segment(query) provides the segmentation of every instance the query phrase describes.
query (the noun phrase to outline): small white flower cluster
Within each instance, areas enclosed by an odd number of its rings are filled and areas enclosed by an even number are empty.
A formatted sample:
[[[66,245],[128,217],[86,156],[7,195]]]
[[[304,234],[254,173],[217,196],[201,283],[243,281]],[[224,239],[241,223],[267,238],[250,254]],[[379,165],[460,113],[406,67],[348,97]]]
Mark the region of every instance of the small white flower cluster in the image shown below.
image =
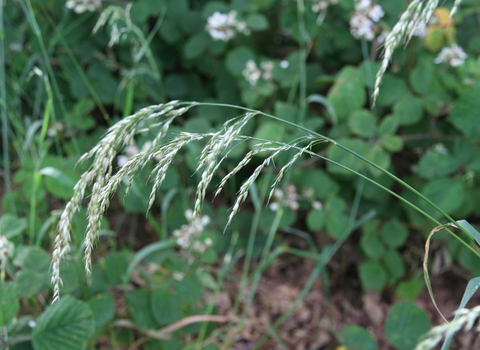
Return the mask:
[[[373,40],[380,29],[377,24],[384,15],[384,12],[381,6],[372,2],[371,0],[359,0],[355,2],[355,11],[350,21],[350,30],[353,36],[357,38],[364,38],[369,41]]]
[[[0,235],[0,272],[2,275],[6,267],[8,256],[11,255],[11,251],[13,248],[13,243],[12,243],[8,240],[6,236],[2,235]]]
[[[445,62],[449,64],[453,67],[457,67],[463,65],[467,55],[461,47],[455,43],[448,47],[444,47],[441,51],[437,58],[433,61],[437,64]]]
[[[252,85],[256,85],[259,79],[262,78],[266,81],[272,81],[272,72],[275,64],[271,61],[265,61],[261,63],[259,68],[254,60],[248,60],[245,68],[242,72],[242,74],[247,81]]]
[[[312,11],[315,13],[323,12],[327,9],[329,5],[334,5],[339,3],[339,0],[316,0],[312,6]]]
[[[249,35],[250,31],[247,27],[246,22],[240,21],[236,18],[237,14],[236,11],[230,11],[227,15],[219,12],[215,12],[214,14],[207,19],[207,23],[206,28],[210,35],[214,40],[221,40],[226,42],[235,37],[237,32]]]
[[[181,228],[173,231],[173,235],[176,239],[176,243],[181,247],[185,249],[190,249],[196,252],[203,253],[211,246],[213,242],[211,238],[207,237],[203,242],[199,240],[198,236],[202,233],[206,225],[210,224],[210,219],[208,216],[194,217],[193,215],[193,211],[189,209],[185,212],[185,216],[188,222],[188,225],[182,225]]]
[[[101,8],[102,2],[102,0],[68,0],[65,5],[67,8],[72,9],[78,14],[81,14],[87,11],[93,12],[94,11]]]
[[[277,211],[282,207],[289,207],[291,210],[296,211],[299,209],[299,200],[306,200],[311,202],[312,208],[318,210],[323,210],[323,203],[317,200],[313,200],[314,190],[310,188],[304,189],[302,195],[298,194],[296,187],[292,184],[288,184],[287,187],[286,194],[280,189],[276,188],[273,193],[274,202],[270,204],[269,208],[273,211]]]

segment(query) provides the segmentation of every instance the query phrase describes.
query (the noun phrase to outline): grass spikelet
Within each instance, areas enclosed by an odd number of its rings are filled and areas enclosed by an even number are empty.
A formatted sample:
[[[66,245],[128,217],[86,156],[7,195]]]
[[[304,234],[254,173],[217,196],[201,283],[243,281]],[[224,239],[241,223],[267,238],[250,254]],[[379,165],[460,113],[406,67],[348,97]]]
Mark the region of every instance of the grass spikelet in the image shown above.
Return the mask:
[[[231,125],[232,120],[227,121],[220,132],[213,134],[210,140],[204,148],[201,153],[199,164],[196,171],[203,169],[200,182],[197,187],[193,216],[196,217],[199,213],[201,208],[201,204],[205,198],[206,190],[212,179],[214,174],[225,158],[225,156],[219,160],[219,156],[225,152],[227,152],[233,141],[237,140],[242,129],[256,113],[247,113],[246,115],[238,119]]]
[[[467,332],[471,330],[479,318],[480,316],[480,306],[477,306],[471,309],[461,309],[457,311],[457,318],[450,322],[432,328],[426,335],[424,340],[417,344],[414,350],[428,350],[432,349],[438,345],[442,339],[447,338],[462,329]],[[478,332],[480,331],[480,326],[477,326],[475,330]]]
[[[130,116],[123,119],[108,129],[104,137],[88,152],[81,157],[79,162],[93,157],[93,161],[88,171],[83,174],[75,186],[72,198],[67,204],[65,209],[60,218],[57,229],[52,257],[52,284],[54,285],[53,302],[58,301],[61,283],[60,272],[60,262],[70,250],[70,233],[73,215],[78,211],[85,196],[85,191],[93,184],[91,199],[87,210],[89,222],[85,239],[85,263],[86,271],[90,272],[91,260],[91,254],[100,226],[102,216],[109,204],[109,197],[118,186],[119,176],[113,182],[109,182],[112,176],[114,161],[118,150],[131,143],[137,131],[137,127],[143,120],[162,117],[166,119],[161,123],[159,135],[157,135],[157,143],[164,136],[170,124],[175,117],[186,112],[194,103],[179,109],[175,109],[178,101],[172,101],[168,103],[151,106],[142,109]],[[122,170],[133,177],[132,169],[138,169],[146,160],[152,159],[147,155],[145,159],[138,157],[129,163],[129,167]]]
[[[253,183],[255,182],[263,168],[269,165],[272,160],[281,152],[285,150],[290,148],[291,146],[287,145],[282,147],[278,147],[274,153],[268,157],[256,168],[252,174],[247,180],[241,187],[238,193],[233,206],[230,213],[227,223],[224,228],[226,228],[230,225],[231,221],[248,195],[248,192]]]
[[[406,45],[413,35],[418,25],[423,21],[428,22],[439,2],[438,0],[428,0],[426,4],[424,4],[425,0],[413,0],[402,15],[391,31],[385,39],[384,52],[380,68],[376,76],[373,97],[375,103],[376,99],[377,99],[382,78],[386,71],[394,51],[402,41]]]

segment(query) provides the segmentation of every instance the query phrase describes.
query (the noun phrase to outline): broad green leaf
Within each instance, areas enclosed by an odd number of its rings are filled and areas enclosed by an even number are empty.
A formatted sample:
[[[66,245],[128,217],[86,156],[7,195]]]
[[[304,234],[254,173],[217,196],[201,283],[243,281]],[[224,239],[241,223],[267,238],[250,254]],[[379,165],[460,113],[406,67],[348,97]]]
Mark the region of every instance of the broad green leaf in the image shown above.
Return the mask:
[[[276,101],[274,105],[274,115],[283,120],[291,121],[293,122],[298,119],[298,114],[299,112],[298,107],[292,104],[280,101]]]
[[[364,233],[361,238],[360,245],[364,253],[370,258],[374,259],[378,259],[383,256],[385,252],[385,248],[377,235],[373,233]]]
[[[43,273],[29,270],[24,270],[17,274],[15,281],[17,285],[19,294],[27,298],[33,297],[42,291],[42,290],[46,285],[48,278],[47,269]]]
[[[228,52],[225,62],[227,68],[232,75],[236,77],[240,77],[243,71],[246,67],[247,61],[254,60],[255,56],[253,52],[250,48],[244,46],[240,46]]]
[[[350,325],[344,330],[338,333],[338,337],[341,343],[349,350],[377,350],[378,348],[373,336],[364,328],[360,326],[356,325]]]
[[[370,260],[361,264],[359,267],[359,274],[362,285],[364,290],[368,291],[373,290],[378,291],[382,290],[387,282],[388,275],[382,266],[378,262]]]
[[[418,165],[417,171],[420,176],[424,178],[430,179],[434,178],[443,177],[450,174],[456,172],[460,164],[457,159],[446,153],[436,151],[432,151],[422,156]]]
[[[329,196],[334,195],[339,191],[339,187],[338,183],[322,170],[318,169],[311,169],[293,169],[293,179],[295,184],[300,191],[308,191],[313,189],[313,197],[316,199],[327,199]]]
[[[363,109],[355,111],[349,116],[348,123],[350,130],[355,134],[366,138],[370,138],[375,135],[376,127],[376,121],[374,115],[368,110]]]
[[[14,260],[14,264],[19,267],[25,270],[29,270],[34,271],[43,272],[47,271],[49,267],[51,262],[51,258],[49,254],[43,249],[38,247],[29,246],[19,251]]]
[[[423,106],[422,101],[420,98],[412,96],[405,96],[394,105],[393,109],[394,115],[398,116],[399,123],[402,125],[411,125],[419,122],[423,115]]]
[[[371,146],[368,151],[366,157],[368,159],[377,165],[387,170],[390,166],[390,155],[382,149],[382,147],[378,144],[374,144],[376,145]],[[368,164],[367,168],[370,173],[375,177],[380,177],[383,173],[382,171]]]
[[[126,295],[127,304],[130,310],[134,323],[139,327],[143,329],[154,329],[158,326],[153,316],[152,312],[152,308],[150,302],[150,296],[149,292],[142,288],[129,292],[127,292]]]
[[[402,223],[396,219],[392,219],[385,223],[382,228],[380,234],[384,242],[391,248],[399,248],[403,246],[408,236],[408,231]]]
[[[335,145],[330,145],[327,152],[327,157],[332,160],[340,164],[358,172],[365,168],[365,162],[358,158],[352,154],[347,152],[340,148]],[[361,155],[366,156],[369,151],[369,147],[364,141],[357,139],[339,139],[337,142],[348,148]],[[330,172],[349,176],[354,176],[351,172],[343,168],[329,162],[328,161],[327,167]]]
[[[7,326],[13,319],[16,315],[19,309],[19,297],[17,287],[14,282],[8,282],[0,285],[0,327]]]
[[[390,135],[386,134],[388,135],[383,135],[380,140],[381,144],[387,151],[392,152],[398,152],[402,150],[404,145],[402,138],[398,136],[394,135]]]
[[[163,325],[169,324],[179,320],[181,317],[182,312],[181,301],[181,295],[178,294],[174,295],[165,290],[154,290],[151,294],[150,302],[153,315],[154,318],[158,324]]]
[[[113,297],[111,293],[104,293],[96,296],[87,301],[88,304],[92,312],[96,327],[102,327],[113,319],[115,315],[115,302]]]
[[[332,237],[336,239],[341,238],[344,233],[347,227],[349,219],[348,215],[338,211],[329,211],[326,222],[326,226],[327,234]]]
[[[410,350],[414,348],[420,337],[428,331],[431,327],[431,323],[426,312],[419,308],[413,303],[408,301],[404,301],[397,304],[390,308],[385,325],[385,330],[387,337],[391,344],[395,346],[399,350]]]
[[[261,31],[267,29],[269,24],[267,18],[263,15],[259,13],[252,13],[247,16],[247,17],[245,21],[247,25],[247,27],[254,31]]]
[[[210,40],[206,32],[201,32],[191,37],[185,44],[184,47],[184,55],[186,59],[192,59],[200,57],[204,53],[208,46]]]
[[[202,286],[201,282],[186,275],[181,281],[175,281],[174,286],[175,292],[176,290],[176,295],[181,296],[183,302],[189,303],[189,304],[193,305],[199,302],[199,300],[204,296],[204,290]]]
[[[427,63],[421,63],[415,66],[410,76],[410,82],[414,90],[418,93],[425,95],[432,92],[438,90],[439,83],[436,77],[435,78],[436,69],[433,62],[429,62]]]
[[[388,75],[384,75],[386,76],[382,79],[382,83],[379,95],[376,102],[379,106],[389,106],[393,104],[405,96],[410,94],[410,90],[404,80],[399,78]]]
[[[463,203],[465,199],[465,190],[462,183],[450,178],[439,178],[431,181],[423,187],[421,193],[429,199],[448,214],[458,209]],[[440,214],[435,209],[425,202],[421,200],[420,205],[421,208],[434,217],[440,217]]]
[[[404,276],[405,272],[405,265],[404,260],[397,250],[391,250],[387,251],[383,257],[383,261],[385,265],[386,269],[389,274],[390,278],[390,283],[395,283],[399,279]]]
[[[22,233],[27,227],[27,220],[24,218],[19,218],[11,214],[5,214],[0,217],[0,235],[4,235],[7,239],[11,239],[16,236]]]
[[[480,138],[480,127],[478,110],[480,110],[480,89],[474,89],[476,90],[469,91],[461,95],[459,99],[455,102],[452,110],[448,118],[449,121],[462,133],[469,138],[476,139]]]
[[[379,125],[378,130],[378,134],[381,135],[390,134],[394,134],[397,130],[399,126],[399,117],[395,115],[388,115],[384,117],[383,117]]]
[[[188,92],[189,86],[189,82],[187,77],[181,74],[169,74],[165,79],[165,89],[168,96],[173,99],[177,99],[185,97]]]
[[[255,132],[253,136],[255,138],[276,141],[280,141],[284,135],[285,126],[277,122],[267,121],[263,121],[258,127]],[[251,148],[256,144],[261,143],[256,140],[251,140],[249,143]],[[268,154],[266,151],[262,154]]]
[[[325,224],[325,210],[321,210],[313,209],[308,212],[306,219],[306,224],[309,230],[312,231],[317,231],[323,228]]]
[[[45,310],[45,311],[37,320],[37,324],[33,332],[33,345],[36,350],[62,350],[66,349],[77,350],[81,350],[86,349],[89,341],[95,330],[95,323],[90,309],[86,303],[67,295],[63,297]]]
[[[425,287],[425,282],[417,279],[411,279],[413,280],[409,280],[401,282],[398,287],[396,291],[396,294],[400,297],[410,301],[415,301],[419,295]]]
[[[349,66],[347,66],[339,73],[334,84],[328,93],[327,97],[334,109],[339,119],[346,119],[352,112],[361,108],[366,104],[366,92],[360,77],[363,73],[356,68]]]

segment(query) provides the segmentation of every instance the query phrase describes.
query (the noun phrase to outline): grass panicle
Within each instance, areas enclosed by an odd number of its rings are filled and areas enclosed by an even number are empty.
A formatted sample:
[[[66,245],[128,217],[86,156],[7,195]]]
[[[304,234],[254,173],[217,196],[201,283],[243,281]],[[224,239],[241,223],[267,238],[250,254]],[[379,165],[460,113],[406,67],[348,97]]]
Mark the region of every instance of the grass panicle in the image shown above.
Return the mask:
[[[438,0],[413,0],[409,5],[391,31],[385,39],[383,56],[380,68],[377,73],[373,93],[374,103],[379,95],[381,81],[387,69],[394,51],[402,41],[406,45],[414,34],[418,26],[422,23],[428,23],[439,2]]]
[[[480,316],[480,306],[477,306],[471,309],[461,309],[456,312],[457,318],[453,320],[449,323],[445,323],[441,325],[434,327],[427,333],[425,338],[415,347],[415,350],[429,350],[435,348],[442,340],[451,336],[462,329],[467,332],[472,330]],[[476,326],[475,331],[480,332],[480,325]]]
[[[177,101],[173,101],[168,103],[147,107],[113,125],[95,147],[81,157],[79,161],[84,161],[93,157],[92,165],[81,177],[74,188],[74,193],[61,216],[57,228],[52,257],[52,283],[54,287],[53,302],[59,299],[61,281],[60,272],[60,263],[66,256],[70,249],[72,221],[74,214],[79,210],[88,188],[92,185],[92,193],[90,202],[87,209],[88,219],[87,232],[85,238],[85,267],[87,272],[91,272],[91,253],[100,227],[102,216],[109,204],[108,198],[112,194],[111,189],[118,187],[118,176],[109,184],[113,171],[113,164],[118,151],[131,143],[136,133],[139,124],[150,119],[161,117],[165,118],[158,136],[164,136],[173,118],[186,112],[191,105],[176,109]],[[151,159],[148,154],[141,163],[137,157],[137,168],[144,164],[146,159]],[[129,168],[124,168],[127,173]]]

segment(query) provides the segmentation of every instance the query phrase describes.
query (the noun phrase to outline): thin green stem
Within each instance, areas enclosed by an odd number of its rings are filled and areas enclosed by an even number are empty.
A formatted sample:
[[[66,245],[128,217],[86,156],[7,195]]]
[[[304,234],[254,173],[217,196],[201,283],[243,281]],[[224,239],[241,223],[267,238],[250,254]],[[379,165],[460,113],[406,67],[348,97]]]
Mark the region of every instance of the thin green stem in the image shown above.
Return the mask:
[[[387,170],[377,164],[330,138],[307,128],[289,121],[284,120],[270,114],[248,108],[234,105],[218,103],[213,103],[185,102],[185,104],[189,104],[205,105],[223,107],[235,108],[262,115],[302,130],[313,136],[317,137],[333,144],[345,151],[351,154],[377,169],[399,183],[404,187],[408,189],[435,209],[452,223],[456,225],[456,221],[442,209],[417,190]],[[439,222],[428,215],[426,213],[410,203],[410,205],[439,225]],[[463,228],[459,226],[458,228],[471,239],[473,239],[468,232]],[[385,187],[380,185],[374,181],[370,180],[370,181],[383,189],[388,190]],[[448,232],[453,235],[456,236],[450,229]],[[480,257],[480,253],[476,252],[476,255]],[[330,161],[326,157],[321,157],[324,159]],[[472,248],[469,248],[473,251],[476,251]],[[179,105],[184,104],[182,101]],[[389,193],[394,194],[391,190]],[[340,164],[332,162],[340,166]],[[359,173],[352,171],[358,175]],[[398,198],[402,197],[394,195]],[[404,202],[408,202],[402,198]],[[367,179],[365,176],[361,176]],[[469,245],[464,242],[464,244]]]
[[[2,124],[2,135],[3,157],[3,163],[4,175],[6,191],[10,207],[13,214],[17,214],[16,206],[12,194],[13,190],[12,189],[10,169],[8,134],[9,124],[8,126],[7,109],[7,101],[5,80],[5,31],[3,17],[4,0],[0,0],[0,78],[0,109]]]

